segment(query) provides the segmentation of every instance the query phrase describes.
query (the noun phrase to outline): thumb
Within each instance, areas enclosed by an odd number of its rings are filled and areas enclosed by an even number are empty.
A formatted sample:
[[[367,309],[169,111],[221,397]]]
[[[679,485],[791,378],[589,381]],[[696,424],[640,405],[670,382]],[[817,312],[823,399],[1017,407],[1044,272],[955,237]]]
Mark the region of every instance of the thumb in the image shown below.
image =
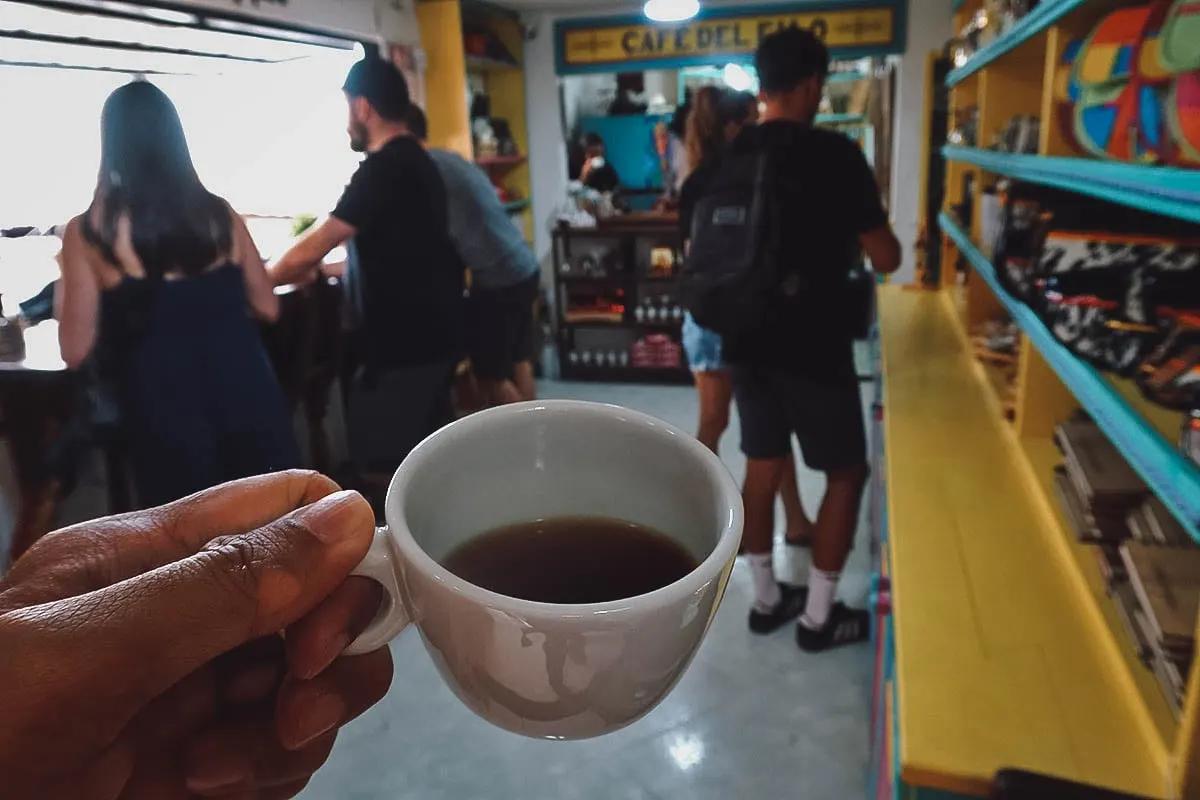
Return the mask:
[[[247,533],[215,538],[191,556],[95,592],[27,610],[40,618],[40,627],[55,636],[66,657],[59,662],[76,671],[66,679],[88,685],[90,690],[132,713],[158,694],[213,658],[251,640],[276,633],[311,610],[346,578],[368,551],[374,532],[374,513],[361,495],[343,490]]]

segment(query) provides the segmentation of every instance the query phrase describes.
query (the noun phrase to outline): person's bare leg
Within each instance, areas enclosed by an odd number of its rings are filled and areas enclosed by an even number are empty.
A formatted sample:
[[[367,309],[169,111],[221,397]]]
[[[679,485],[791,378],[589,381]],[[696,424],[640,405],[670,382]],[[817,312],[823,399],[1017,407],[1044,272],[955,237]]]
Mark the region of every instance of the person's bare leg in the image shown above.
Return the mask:
[[[869,636],[870,616],[867,611],[850,609],[835,603],[836,589],[853,543],[862,498],[869,471],[866,465],[827,472],[827,490],[817,519],[812,564],[809,571],[808,592],[805,608],[796,629],[797,644],[808,652],[819,652],[832,647],[866,641]]]
[[[534,401],[537,397],[537,388],[532,361],[526,360],[514,364],[513,380],[521,401]]]
[[[812,544],[815,528],[814,524],[807,516],[799,494],[796,463],[792,455],[786,461],[779,488],[779,495],[783,503],[785,515],[785,535],[787,543],[794,546],[808,547]]]
[[[827,486],[816,523],[813,547],[813,564],[817,569],[827,572],[840,574],[852,548],[862,499],[870,470],[864,465],[860,467],[827,472]]]
[[[522,398],[515,384],[509,380],[496,381],[479,379],[478,382],[486,407],[490,408],[502,405],[521,402]]]
[[[747,459],[746,475],[743,490],[744,517],[743,544],[747,553],[753,555],[763,555],[772,553],[774,543],[775,497],[785,470],[786,459]]]
[[[466,369],[457,372],[452,388],[452,401],[456,416],[464,416],[486,408],[486,402],[479,384],[471,370]]]
[[[725,370],[698,371],[693,373],[699,399],[699,424],[697,439],[716,454],[718,452],[720,438],[728,427],[733,389],[731,374]]]
[[[769,634],[800,614],[804,606],[805,598],[804,589],[780,583],[775,576],[773,567],[774,521],[775,498],[788,458],[775,459],[748,459],[743,492],[743,499],[745,514],[743,540],[754,588],[754,603],[750,611],[749,624],[752,633]]]
[[[746,475],[743,487],[744,522],[742,547],[750,564],[755,593],[755,600],[751,614],[751,628],[755,627],[755,615],[769,615],[781,603],[782,595],[773,571],[774,522],[775,498],[784,469],[785,459],[747,459]]]

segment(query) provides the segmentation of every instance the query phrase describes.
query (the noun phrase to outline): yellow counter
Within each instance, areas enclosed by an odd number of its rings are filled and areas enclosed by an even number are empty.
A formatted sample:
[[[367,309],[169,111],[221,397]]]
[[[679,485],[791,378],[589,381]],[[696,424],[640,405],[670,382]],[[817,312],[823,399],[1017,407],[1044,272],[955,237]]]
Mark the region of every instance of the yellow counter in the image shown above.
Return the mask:
[[[887,493],[897,681],[901,777],[905,784],[985,797],[993,774],[1002,767],[1020,768],[1156,798],[1169,798],[1168,748],[1156,732],[1110,643],[1101,640],[1077,575],[1072,574],[1061,528],[1030,484],[1031,467],[1014,433],[997,411],[973,360],[948,292],[917,292],[887,285],[879,290],[879,312],[882,332]]]

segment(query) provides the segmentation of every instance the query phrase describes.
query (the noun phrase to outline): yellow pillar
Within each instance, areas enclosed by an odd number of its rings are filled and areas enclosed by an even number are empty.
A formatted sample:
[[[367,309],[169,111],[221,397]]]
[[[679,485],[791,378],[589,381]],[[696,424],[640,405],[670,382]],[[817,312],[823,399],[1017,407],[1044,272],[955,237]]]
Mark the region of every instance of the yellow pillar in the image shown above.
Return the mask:
[[[469,115],[465,58],[461,11],[458,0],[427,0],[416,5],[422,47],[426,53],[425,92],[427,103],[425,109],[429,124],[429,141],[432,146],[458,152],[468,159],[474,158]]]

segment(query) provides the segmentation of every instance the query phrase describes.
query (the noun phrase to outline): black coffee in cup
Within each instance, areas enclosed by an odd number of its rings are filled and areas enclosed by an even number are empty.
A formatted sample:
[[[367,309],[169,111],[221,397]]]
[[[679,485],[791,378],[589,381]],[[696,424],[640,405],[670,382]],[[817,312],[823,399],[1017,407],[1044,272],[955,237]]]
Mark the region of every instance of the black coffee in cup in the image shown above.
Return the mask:
[[[679,543],[654,529],[616,519],[596,517],[562,517],[508,525],[480,534],[457,547],[442,561],[444,567],[459,577],[481,588],[519,599],[556,604],[586,604],[607,602],[646,594],[683,578],[698,566],[698,560]]]

